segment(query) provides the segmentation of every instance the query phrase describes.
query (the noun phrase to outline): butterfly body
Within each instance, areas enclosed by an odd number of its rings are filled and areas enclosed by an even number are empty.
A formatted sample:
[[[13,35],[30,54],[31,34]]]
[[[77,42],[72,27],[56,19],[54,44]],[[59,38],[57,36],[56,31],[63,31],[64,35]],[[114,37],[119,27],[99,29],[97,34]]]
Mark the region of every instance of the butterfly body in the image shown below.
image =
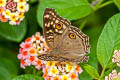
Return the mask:
[[[89,39],[87,35],[86,35],[77,28],[71,25],[71,24],[68,20],[61,17],[56,13],[54,9],[50,8],[46,8],[45,13],[44,11],[43,22],[43,26],[44,36],[47,44],[50,49],[50,50],[45,53],[47,54],[41,55],[40,54],[39,59],[41,59],[49,61],[55,61],[66,62],[64,61],[73,62],[87,62],[89,57],[84,55],[89,53],[90,46],[89,45]]]

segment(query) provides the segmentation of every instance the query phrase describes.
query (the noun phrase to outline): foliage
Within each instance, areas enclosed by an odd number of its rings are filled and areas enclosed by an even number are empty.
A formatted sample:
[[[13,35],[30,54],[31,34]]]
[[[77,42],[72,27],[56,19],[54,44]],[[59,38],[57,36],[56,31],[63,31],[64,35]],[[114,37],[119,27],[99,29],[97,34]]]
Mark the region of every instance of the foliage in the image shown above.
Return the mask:
[[[18,61],[17,56],[19,52],[19,45],[21,41],[26,39],[25,38],[29,37],[38,31],[42,33],[42,24],[43,20],[42,19],[45,8],[47,7],[56,9],[59,15],[71,21],[72,25],[74,25],[81,29],[85,34],[89,35],[91,48],[90,55],[89,53],[90,58],[88,62],[89,63],[83,63],[79,65],[81,65],[83,69],[83,73],[79,75],[80,80],[91,80],[95,79],[100,80],[104,80],[105,76],[107,76],[112,70],[113,69],[117,69],[115,70],[119,71],[119,69],[116,64],[112,63],[112,59],[114,50],[119,50],[120,48],[120,35],[119,37],[120,31],[120,12],[119,14],[120,6],[120,1],[118,0],[68,0],[30,0],[29,2],[30,6],[30,10],[29,11],[26,15],[25,20],[18,26],[12,26],[7,23],[4,23],[0,22],[0,80],[42,80],[42,75],[41,71],[36,71],[36,69],[32,67],[33,68],[28,68],[24,70],[20,68],[20,61]]]

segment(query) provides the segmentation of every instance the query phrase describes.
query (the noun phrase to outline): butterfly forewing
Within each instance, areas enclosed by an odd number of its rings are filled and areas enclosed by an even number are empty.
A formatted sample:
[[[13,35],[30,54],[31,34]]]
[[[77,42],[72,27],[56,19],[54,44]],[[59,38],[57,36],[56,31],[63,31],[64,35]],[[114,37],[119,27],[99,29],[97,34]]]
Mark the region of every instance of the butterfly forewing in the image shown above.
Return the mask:
[[[62,18],[58,15],[54,9],[50,8],[46,8],[43,16],[43,24],[44,36],[47,43],[50,48],[51,49],[55,48],[59,43],[62,39],[61,37],[64,35],[70,25],[70,22],[67,20]]]

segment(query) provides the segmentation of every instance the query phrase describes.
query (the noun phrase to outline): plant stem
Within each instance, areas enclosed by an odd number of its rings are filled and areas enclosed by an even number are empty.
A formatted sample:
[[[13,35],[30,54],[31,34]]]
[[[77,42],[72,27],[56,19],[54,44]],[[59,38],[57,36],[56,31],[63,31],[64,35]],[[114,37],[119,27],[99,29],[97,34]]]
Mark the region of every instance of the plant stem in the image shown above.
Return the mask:
[[[108,5],[112,3],[113,3],[113,1],[109,1],[107,2],[106,2],[98,6],[95,10],[95,11]]]
[[[84,20],[79,27],[80,30],[82,30],[86,24],[87,22],[87,20]]]
[[[96,11],[98,7],[104,0],[100,0],[94,7],[94,11]]]
[[[94,8],[94,12],[101,8],[102,8],[114,2],[111,0],[106,2],[102,4],[102,2],[105,0],[101,0],[94,6],[93,10]],[[83,30],[81,29],[83,29],[87,22],[87,20],[84,20],[80,26],[79,25],[79,29]]]
[[[101,74],[100,78],[97,80],[101,80],[104,75],[105,69],[107,67],[104,67]]]

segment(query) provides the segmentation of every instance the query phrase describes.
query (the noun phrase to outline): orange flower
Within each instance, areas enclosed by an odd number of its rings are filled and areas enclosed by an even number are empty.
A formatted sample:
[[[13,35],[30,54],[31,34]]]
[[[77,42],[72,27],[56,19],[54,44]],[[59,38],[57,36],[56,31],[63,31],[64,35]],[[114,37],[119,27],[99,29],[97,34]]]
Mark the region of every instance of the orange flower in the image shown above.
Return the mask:
[[[29,52],[31,54],[35,54],[36,53],[35,49],[30,49]]]
[[[46,74],[43,74],[43,75],[44,80],[47,76]]]
[[[59,76],[56,76],[52,79],[55,80],[60,80]]]
[[[38,59],[37,61],[37,65],[41,66],[41,60]]]
[[[51,80],[51,76],[50,78],[49,76],[47,80]]]
[[[75,70],[76,70],[78,73],[81,69],[80,65],[77,65]]]
[[[77,77],[78,76],[74,73],[71,73],[70,75],[71,79],[75,80]]]
[[[32,62],[36,59],[34,58],[36,57],[32,56],[28,59]]]
[[[44,72],[47,76],[48,75],[48,71],[46,67],[44,70]]]
[[[31,41],[31,38],[28,38],[24,41],[27,42]]]
[[[38,35],[36,35],[36,40],[40,40],[40,36]]]
[[[3,11],[3,8],[0,7],[0,15]]]
[[[3,15],[1,16],[0,17],[1,22],[7,22],[8,21],[7,17],[6,19]]]

